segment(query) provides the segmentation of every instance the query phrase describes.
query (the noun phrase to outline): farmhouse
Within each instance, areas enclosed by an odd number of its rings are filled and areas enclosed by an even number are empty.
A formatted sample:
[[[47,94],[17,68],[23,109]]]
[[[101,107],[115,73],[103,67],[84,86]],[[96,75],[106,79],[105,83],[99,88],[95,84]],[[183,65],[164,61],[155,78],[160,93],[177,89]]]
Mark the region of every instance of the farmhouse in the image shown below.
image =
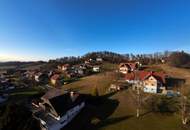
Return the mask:
[[[51,77],[50,81],[51,79],[51,84],[55,86],[59,86],[61,84],[60,81],[61,76],[59,74],[55,74]]]
[[[163,72],[154,72],[142,71],[139,71],[135,72],[126,74],[125,79],[127,82],[136,84],[139,80],[140,81],[143,83],[143,88],[144,92],[151,93],[159,93],[163,91],[166,87],[165,88],[166,84],[166,74]]]
[[[62,95],[58,95],[52,96],[45,95],[41,98],[42,100],[42,102],[34,106],[38,106],[38,111],[37,111],[33,114],[36,119],[40,121],[41,126],[42,130],[59,130],[69,123],[85,106],[85,95],[73,92],[69,92]]]
[[[135,63],[120,63],[119,67],[119,71],[124,74],[131,72],[132,72],[138,69],[139,65],[136,61]]]
[[[58,68],[60,70],[65,71],[69,69],[70,67],[70,65],[68,64],[62,64],[64,65],[59,65]]]

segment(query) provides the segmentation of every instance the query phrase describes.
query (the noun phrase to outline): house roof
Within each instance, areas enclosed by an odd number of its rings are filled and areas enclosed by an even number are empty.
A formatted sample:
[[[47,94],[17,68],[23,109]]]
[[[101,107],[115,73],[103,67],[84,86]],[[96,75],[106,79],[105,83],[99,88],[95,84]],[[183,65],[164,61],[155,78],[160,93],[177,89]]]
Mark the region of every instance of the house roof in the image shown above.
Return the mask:
[[[67,93],[65,94],[51,98],[50,100],[49,98],[49,101],[53,107],[55,111],[56,111],[58,115],[62,116],[70,109],[84,101],[84,95],[79,94],[77,98],[75,99],[77,100],[72,101],[70,94],[71,93]]]
[[[124,65],[126,67],[130,68],[131,69],[135,69],[136,68],[138,64],[136,63],[122,63],[118,66],[120,67]]]
[[[138,72],[134,72],[126,74],[125,79],[128,80],[141,80],[142,81],[146,79],[151,76],[155,77],[156,79],[162,83],[163,83],[167,82],[165,81],[166,75],[164,72],[156,72],[142,71],[136,71]]]
[[[67,67],[71,66],[69,64],[65,64],[61,66]]]
[[[135,63],[126,63],[131,67],[129,68],[133,69],[137,68],[137,65],[139,64]]]
[[[127,73],[125,77],[126,80],[134,80],[135,79],[135,75],[132,71],[132,73]]]
[[[156,79],[162,83],[166,83],[165,77],[166,79],[166,74],[163,72],[151,72],[149,73],[148,74],[144,79],[146,79],[151,76],[155,77]]]
[[[56,80],[61,76],[58,74],[54,74],[51,78],[51,79]]]

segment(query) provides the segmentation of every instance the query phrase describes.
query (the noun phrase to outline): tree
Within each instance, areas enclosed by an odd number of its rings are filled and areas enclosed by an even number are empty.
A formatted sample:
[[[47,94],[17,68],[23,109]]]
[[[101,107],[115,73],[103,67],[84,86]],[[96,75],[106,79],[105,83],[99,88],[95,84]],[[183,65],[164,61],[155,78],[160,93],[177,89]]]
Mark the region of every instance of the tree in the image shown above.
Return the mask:
[[[180,101],[181,105],[181,116],[182,124],[185,125],[187,124],[190,119],[190,94],[188,94],[190,93],[186,94],[185,86],[181,86],[180,89],[181,97],[181,101],[180,99],[181,103]]]
[[[181,52],[173,52],[169,57],[169,63],[171,66],[178,67],[190,67],[190,54],[186,53],[183,51]]]
[[[173,97],[162,96],[158,95],[159,96],[153,95],[155,96],[151,96],[148,100],[147,98],[146,105],[147,109],[148,109],[153,112],[168,113],[173,113],[178,111],[179,109],[179,100],[177,98]]]
[[[134,90],[132,94],[134,94],[132,96],[134,100],[134,101],[136,104],[136,117],[139,118],[140,116],[140,112],[142,105],[142,97],[143,99],[142,95],[142,91],[143,85],[141,81],[137,81],[139,82],[134,85],[135,91]]]

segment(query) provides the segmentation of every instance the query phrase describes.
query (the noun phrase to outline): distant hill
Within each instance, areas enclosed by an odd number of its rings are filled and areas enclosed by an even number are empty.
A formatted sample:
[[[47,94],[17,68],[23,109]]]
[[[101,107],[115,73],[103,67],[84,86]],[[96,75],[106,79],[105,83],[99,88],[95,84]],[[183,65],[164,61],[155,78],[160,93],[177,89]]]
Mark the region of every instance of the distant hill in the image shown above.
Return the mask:
[[[0,70],[11,69],[13,69],[20,68],[18,69],[30,67],[32,66],[35,66],[47,63],[42,61],[34,62],[25,62],[13,61],[11,62],[0,62]]]

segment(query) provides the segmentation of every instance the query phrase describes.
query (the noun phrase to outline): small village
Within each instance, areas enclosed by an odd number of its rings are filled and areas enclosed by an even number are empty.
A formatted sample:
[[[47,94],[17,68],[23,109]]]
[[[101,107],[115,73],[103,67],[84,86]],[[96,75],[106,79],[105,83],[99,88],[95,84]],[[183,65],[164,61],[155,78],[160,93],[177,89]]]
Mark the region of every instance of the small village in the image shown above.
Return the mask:
[[[0,0],[0,130],[190,130],[190,0]]]
[[[7,72],[2,72],[0,78],[1,82],[1,92],[0,103],[2,106],[9,102],[9,99],[13,96],[15,92],[24,91],[33,88],[33,86],[39,86],[36,88],[42,92],[41,96],[30,98],[27,102],[27,107],[33,112],[32,116],[35,120],[39,122],[41,130],[59,130],[63,129],[69,125],[74,120],[76,116],[80,116],[80,112],[97,102],[96,100],[102,96],[105,95],[120,93],[124,91],[130,91],[135,98],[134,101],[137,102],[136,110],[137,110],[136,116],[139,117],[141,109],[143,102],[148,102],[148,99],[154,96],[164,96],[167,98],[175,98],[181,97],[181,90],[180,86],[185,84],[186,80],[181,78],[177,78],[164,71],[144,65],[138,61],[134,61],[122,62],[118,64],[110,64],[115,67],[108,71],[105,67],[105,64],[109,64],[102,59],[104,58],[98,57],[94,59],[87,59],[83,63],[72,65],[67,63],[65,64],[58,64],[54,69],[47,71],[40,71],[40,69],[28,70],[7,70]],[[85,93],[71,87],[65,87],[65,86],[74,84],[78,82],[85,77],[89,77],[98,75],[102,75],[106,76],[107,75],[113,78],[104,80],[110,80],[110,81],[104,91],[100,93],[98,89],[97,83],[95,83],[94,89],[90,92]],[[160,64],[164,65],[166,61],[160,60]],[[99,82],[94,80],[93,80],[89,82]]]

